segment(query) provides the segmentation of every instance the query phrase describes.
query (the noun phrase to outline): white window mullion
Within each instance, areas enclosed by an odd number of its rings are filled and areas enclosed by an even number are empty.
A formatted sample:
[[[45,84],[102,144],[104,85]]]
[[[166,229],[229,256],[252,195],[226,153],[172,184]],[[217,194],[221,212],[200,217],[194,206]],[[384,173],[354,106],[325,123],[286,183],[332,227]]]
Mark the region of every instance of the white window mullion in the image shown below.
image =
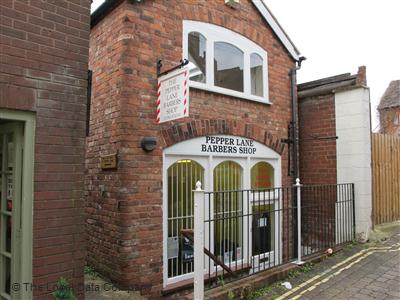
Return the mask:
[[[183,59],[189,59],[188,50],[188,35],[189,31],[187,27],[183,26],[183,30],[182,41],[183,41],[182,50]]]
[[[206,61],[206,86],[211,89],[214,85],[214,45],[215,39],[211,37],[213,36],[207,35],[207,41],[206,48],[207,46]]]
[[[251,94],[251,84],[250,65],[250,54],[249,52],[245,52],[244,55],[244,73],[243,71],[244,79],[244,93],[247,95]]]
[[[269,92],[268,71],[268,55],[269,54],[265,53],[265,57],[263,59],[263,83],[264,81],[263,90],[263,98],[268,100],[270,102],[269,96]]]

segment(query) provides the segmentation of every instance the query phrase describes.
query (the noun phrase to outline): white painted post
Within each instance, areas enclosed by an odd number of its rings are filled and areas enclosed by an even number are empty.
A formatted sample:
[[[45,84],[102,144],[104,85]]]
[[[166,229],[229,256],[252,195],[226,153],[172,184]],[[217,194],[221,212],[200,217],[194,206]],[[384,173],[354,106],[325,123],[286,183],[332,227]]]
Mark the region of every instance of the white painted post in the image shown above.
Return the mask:
[[[204,300],[204,236],[204,204],[205,200],[204,196],[204,192],[201,188],[201,182],[197,180],[196,185],[196,189],[194,192],[194,300]]]
[[[301,188],[300,179],[298,178],[296,178],[296,183],[295,185],[297,189],[297,248],[298,252],[296,264],[300,265],[304,263],[301,259],[301,212]]]

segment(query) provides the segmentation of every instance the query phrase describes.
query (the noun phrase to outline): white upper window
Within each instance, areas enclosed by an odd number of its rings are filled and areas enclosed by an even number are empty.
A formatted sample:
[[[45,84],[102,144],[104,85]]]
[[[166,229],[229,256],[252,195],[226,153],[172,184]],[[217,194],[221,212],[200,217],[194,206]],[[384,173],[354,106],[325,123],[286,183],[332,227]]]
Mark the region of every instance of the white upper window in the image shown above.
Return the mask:
[[[267,52],[255,43],[245,37],[226,28],[207,23],[185,20],[183,23],[183,57],[189,59],[190,81],[190,86],[196,88],[269,104],[268,89],[268,81]]]

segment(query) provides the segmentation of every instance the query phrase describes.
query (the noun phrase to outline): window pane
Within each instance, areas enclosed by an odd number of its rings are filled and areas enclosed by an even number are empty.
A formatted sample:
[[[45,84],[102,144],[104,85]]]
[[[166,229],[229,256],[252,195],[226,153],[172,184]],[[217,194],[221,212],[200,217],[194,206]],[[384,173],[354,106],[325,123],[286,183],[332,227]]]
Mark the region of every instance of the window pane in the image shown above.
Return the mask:
[[[214,45],[214,85],[225,88],[242,92],[244,91],[243,86],[243,68],[244,60],[242,51],[236,47],[230,44],[222,42],[216,42]]]
[[[269,164],[265,162],[260,162],[258,163],[252,167],[251,172],[251,188],[254,189],[272,188],[274,185],[274,171],[273,167]]]
[[[206,83],[206,40],[204,36],[197,32],[191,32],[188,37],[188,47],[189,61],[190,61],[189,65],[190,75],[189,73],[190,80]]]
[[[251,75],[251,94],[254,95],[259,96],[263,96],[263,60],[258,54],[252,53],[250,59],[250,63],[251,67],[250,71]]]
[[[3,216],[5,221],[6,232],[6,236],[5,243],[6,247],[5,248],[6,252],[11,253],[11,247],[12,235],[11,237],[12,231],[12,221],[11,217],[7,216]]]
[[[214,254],[228,266],[233,262],[242,258],[242,250],[243,246],[242,235],[242,227],[243,223],[241,218],[242,212],[242,194],[239,192],[222,192],[227,191],[241,190],[242,186],[242,168],[236,162],[230,161],[224,161],[214,168],[214,243]]]
[[[193,192],[197,181],[204,182],[204,170],[201,165],[194,161],[188,159],[184,159],[178,161],[168,168],[168,238],[167,242],[168,270],[168,276],[169,278],[193,272],[193,248],[190,242],[180,234],[182,229],[193,229],[194,215],[194,205]]]
[[[6,294],[8,297],[10,294],[11,274],[11,261],[8,257],[2,256],[4,257],[0,257],[0,265],[2,268],[1,272],[2,276],[0,276],[1,279],[0,286],[3,286],[3,290],[0,291],[0,292]],[[0,299],[7,299],[0,296],[1,297]]]
[[[275,225],[274,210],[274,205],[254,205],[252,213],[253,220],[252,229],[252,247],[253,255],[257,255],[270,252],[274,249],[275,234],[274,223]]]

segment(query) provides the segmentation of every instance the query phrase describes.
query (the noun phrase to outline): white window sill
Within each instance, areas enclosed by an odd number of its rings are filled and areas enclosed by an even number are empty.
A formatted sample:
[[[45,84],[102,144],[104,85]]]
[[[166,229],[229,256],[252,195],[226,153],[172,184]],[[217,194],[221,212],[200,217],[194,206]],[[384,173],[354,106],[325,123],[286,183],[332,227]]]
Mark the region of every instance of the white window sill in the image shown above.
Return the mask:
[[[243,99],[257,102],[270,105],[272,104],[269,100],[263,97],[261,97],[232,90],[220,87],[214,86],[210,86],[203,83],[193,81],[189,81],[189,87],[192,88],[203,90],[215,93],[223,94],[224,95],[231,96]]]

